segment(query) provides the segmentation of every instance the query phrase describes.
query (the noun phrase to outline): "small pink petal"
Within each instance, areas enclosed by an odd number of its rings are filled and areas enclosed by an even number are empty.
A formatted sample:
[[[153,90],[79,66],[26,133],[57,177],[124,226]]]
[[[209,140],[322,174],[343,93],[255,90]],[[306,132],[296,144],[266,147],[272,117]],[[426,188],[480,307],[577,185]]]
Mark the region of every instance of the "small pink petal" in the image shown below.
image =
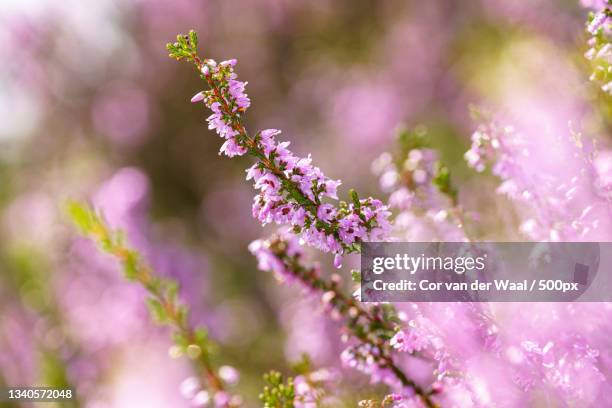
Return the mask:
[[[337,268],[341,268],[342,264],[342,255],[338,254],[336,254],[334,258],[334,266]]]
[[[201,92],[200,92],[196,94],[191,98],[191,102],[194,103],[202,101],[204,98],[204,94]]]

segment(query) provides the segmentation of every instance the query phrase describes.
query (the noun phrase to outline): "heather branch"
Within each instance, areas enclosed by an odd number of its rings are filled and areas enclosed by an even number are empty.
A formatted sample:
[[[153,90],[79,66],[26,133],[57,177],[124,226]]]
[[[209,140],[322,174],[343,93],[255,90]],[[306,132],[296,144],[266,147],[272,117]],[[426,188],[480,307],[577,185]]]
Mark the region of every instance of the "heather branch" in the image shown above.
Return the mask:
[[[193,63],[210,89],[198,93],[192,98],[192,102],[202,101],[213,113],[208,119],[209,129],[213,129],[226,140],[220,151],[230,157],[249,154],[258,160],[247,172],[247,179],[253,179],[256,187],[260,192],[255,198],[252,214],[264,224],[271,222],[290,225],[295,233],[303,235],[305,242],[322,250],[336,254],[335,263],[338,267],[343,253],[360,252],[360,245],[363,241],[384,239],[389,228],[388,218],[390,214],[380,200],[371,198],[360,199],[356,192],[350,191],[351,202],[340,202],[337,206],[324,202],[325,198],[337,200],[336,190],[341,181],[328,179],[318,167],[312,165],[310,156],[303,158],[298,157],[288,150],[289,142],[276,142],[275,136],[282,132],[275,129],[266,129],[250,137],[243,123],[243,114],[250,105],[250,100],[244,91],[246,83],[238,81],[234,68],[237,60],[229,60],[218,63],[210,59],[202,59],[197,53],[197,37],[193,31],[187,36],[178,35],[176,43],[167,45],[171,57]]]
[[[141,285],[148,293],[147,303],[152,317],[160,324],[170,327],[173,331],[173,339],[177,347],[193,361],[201,381],[206,384],[213,393],[224,392],[225,386],[222,380],[216,373],[210,360],[210,351],[213,345],[205,329],[192,327],[189,322],[188,307],[178,299],[179,285],[173,280],[156,276],[150,267],[141,258],[137,251],[126,245],[124,235],[119,231],[113,230],[107,225],[102,216],[87,206],[72,201],[68,206],[69,214],[73,221],[83,234],[99,245],[101,249],[116,258],[122,266],[125,278]],[[236,407],[240,405],[231,398],[226,407]]]
[[[395,363],[389,341],[395,334],[393,322],[395,318],[392,306],[383,304],[373,306],[369,309],[353,298],[344,294],[339,286],[339,279],[335,276],[330,280],[326,280],[320,277],[318,266],[305,266],[301,259],[301,254],[286,237],[277,234],[265,241],[255,241],[250,248],[260,261],[260,267],[275,272],[281,280],[297,280],[308,290],[321,292],[323,301],[344,320],[345,326],[354,337],[362,344],[376,350],[368,355],[374,358],[375,362],[380,368],[387,369],[400,381],[402,385],[411,389],[429,407],[435,407],[439,406],[430,398],[436,392],[425,390],[408,377]]]
[[[219,81],[219,77],[212,74],[208,66],[197,54],[197,41],[187,54],[181,53],[179,54],[173,53],[171,44],[167,45],[171,57],[175,57],[179,60],[184,59],[193,62],[202,79],[206,81],[217,101],[221,102],[224,118],[229,121],[231,127],[236,131],[241,142],[252,156],[260,160],[260,165],[282,180],[284,186],[288,191],[291,197],[298,203],[303,206],[316,217],[316,213],[317,203],[301,192],[299,188],[290,178],[286,176],[282,169],[269,159],[255,138],[250,137],[243,123],[242,116],[244,109],[234,113],[232,103],[220,86]],[[325,230],[331,231],[331,226],[326,222],[322,220],[318,220]],[[189,38],[189,36],[182,36],[180,34],[178,38]],[[195,31],[190,31],[191,35]]]

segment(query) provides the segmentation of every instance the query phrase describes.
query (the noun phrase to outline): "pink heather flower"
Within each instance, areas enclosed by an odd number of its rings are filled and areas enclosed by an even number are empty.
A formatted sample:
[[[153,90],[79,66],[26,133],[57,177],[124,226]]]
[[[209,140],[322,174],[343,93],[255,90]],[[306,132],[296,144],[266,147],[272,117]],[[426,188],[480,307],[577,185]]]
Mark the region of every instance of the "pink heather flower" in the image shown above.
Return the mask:
[[[331,221],[336,216],[336,212],[337,212],[334,206],[330,204],[323,204],[318,207],[317,213],[317,217],[322,220],[325,221]]]
[[[248,150],[244,147],[238,144],[235,139],[228,139],[223,144],[220,149],[219,154],[224,154],[231,158],[231,157],[244,155]]]
[[[337,253],[334,257],[333,265],[337,268],[341,268],[342,266],[342,259],[343,259],[342,255],[338,254]]]
[[[317,391],[302,374],[294,378],[294,388],[295,392],[294,405],[297,408],[317,408]]]
[[[248,150],[235,139],[238,133],[234,128],[233,118],[229,118],[225,111],[225,106],[229,106],[232,112],[243,111],[250,106],[250,100],[244,91],[247,84],[235,79],[236,75],[232,70],[236,63],[235,60],[225,61],[218,66],[214,60],[206,60],[201,69],[202,73],[206,76],[212,75],[213,78],[220,78],[220,82],[226,84],[227,92],[223,92],[223,98],[219,98],[212,91],[208,91],[195,95],[191,102],[196,102],[202,100],[213,113],[207,119],[210,130],[215,130],[219,135],[227,140],[221,149],[221,152],[231,157],[244,154]]]
[[[193,103],[196,103],[204,100],[205,96],[204,96],[203,92],[198,92],[198,93],[194,95],[191,99],[192,104]]]
[[[604,9],[595,14],[594,18],[592,20],[589,24],[587,28],[587,31],[593,35],[595,35],[600,28],[606,23],[608,19],[608,15],[606,10]]]
[[[415,194],[405,187],[402,187],[392,193],[389,197],[389,203],[390,207],[396,208],[402,210],[407,210],[411,208],[413,204],[416,200]]]
[[[223,381],[229,385],[234,385],[238,383],[240,376],[238,371],[233,367],[226,365],[219,367],[219,376]]]
[[[420,147],[412,149],[406,154],[406,158],[401,160],[401,164],[397,164],[389,153],[383,153],[376,161],[372,167],[374,172],[379,176],[379,183],[383,191],[390,193],[389,205],[402,211],[412,210],[425,211],[432,209],[446,208],[450,205],[448,197],[441,193],[438,188],[434,185],[433,180],[437,172],[437,167],[439,160],[437,152],[432,149]]]
[[[233,67],[237,64],[237,60],[235,59],[231,59],[229,60],[222,61],[221,63],[218,64],[222,67],[226,67],[228,66]]]
[[[210,401],[210,395],[208,391],[204,390],[198,392],[192,400],[192,405],[198,407],[207,407]]]
[[[269,173],[266,173],[257,179],[255,184],[255,188],[259,189],[262,193],[268,197],[272,197],[276,198],[279,194],[281,186],[281,182],[276,176]]]
[[[227,407],[230,401],[230,397],[227,392],[221,391],[219,391],[215,393],[214,398],[214,406],[217,408],[223,408]]]
[[[269,156],[272,151],[276,149],[276,144],[274,138],[274,136],[281,134],[281,131],[276,129],[267,129],[260,132],[261,142],[265,155]]]
[[[610,229],[605,221],[585,210],[590,206],[597,206],[602,211],[609,211],[609,204],[606,199],[593,193],[597,191],[596,169],[593,162],[592,144],[585,138],[579,144],[576,140],[578,136],[573,132],[566,136],[554,139],[558,163],[567,163],[567,165],[543,163],[534,160],[534,152],[543,151],[549,147],[539,138],[529,137],[509,126],[501,126],[493,119],[479,125],[478,129],[472,136],[472,150],[479,158],[482,164],[490,167],[493,173],[502,180],[496,191],[521,204],[520,210],[527,221],[521,227],[521,232],[528,234],[529,239],[550,241],[581,240],[607,237]]]
[[[241,109],[247,109],[250,105],[250,100],[244,92],[247,82],[242,82],[232,79],[228,81],[229,87],[229,93],[233,98],[236,105]]]
[[[297,203],[287,201],[280,179],[261,164],[257,164],[247,170],[247,179],[254,179],[254,185],[261,193],[256,197],[253,209],[254,216],[263,222],[289,223],[302,229],[309,220],[310,227],[302,233],[306,243],[327,252],[343,253],[343,245],[351,245],[359,239],[383,239],[388,231],[388,219],[389,213],[379,200],[370,199],[362,200],[362,207],[357,211],[351,203],[348,212],[340,214],[334,205],[327,203],[319,204],[313,214]],[[312,165],[312,157],[299,158],[287,149],[289,142],[277,143],[273,138],[281,132],[275,129],[267,129],[260,132],[256,140],[263,153],[283,171],[283,175],[293,182],[300,192],[314,202],[319,202],[325,197],[337,199],[336,191],[341,182],[327,178],[320,169]],[[340,241],[331,233],[318,229],[317,220],[331,225],[337,223]],[[369,228],[355,212],[363,212],[365,221],[370,223]],[[341,263],[336,256],[336,264]],[[342,220],[348,217],[348,221]]]
[[[395,393],[388,395],[388,399],[389,398],[393,401],[400,401],[404,399],[404,397],[402,395]]]
[[[271,271],[275,273],[276,277],[284,281],[287,276],[287,272],[283,263],[266,245],[263,240],[256,240],[251,243],[248,248],[251,253],[255,256],[258,262],[258,268],[263,271]]]
[[[340,208],[323,200],[337,200],[337,189],[341,182],[326,177],[320,169],[312,164],[311,156],[299,157],[289,150],[290,142],[277,142],[274,138],[282,132],[276,129],[265,129],[253,138],[248,137],[242,123],[242,113],[252,104],[245,91],[247,83],[239,81],[235,72],[236,60],[228,60],[218,64],[212,60],[208,59],[203,62],[202,71],[213,88],[195,95],[193,101],[203,100],[212,113],[207,119],[209,129],[214,131],[225,140],[219,152],[230,157],[243,155],[253,149],[256,157],[261,160],[247,170],[247,180],[252,180],[258,193],[253,200],[252,215],[264,225],[268,223],[288,224],[303,237],[305,243],[326,252],[334,252],[336,265],[340,264],[344,250],[354,251],[353,244],[361,240],[385,240],[390,230],[388,219],[390,213],[380,201],[372,199],[361,200],[361,205],[356,209],[353,202],[346,208]],[[262,256],[263,262],[274,263]]]
[[[372,384],[383,383],[389,386],[397,389],[401,388],[401,384],[390,369],[381,366],[376,362],[379,355],[378,349],[367,343],[362,343],[347,347],[341,354],[340,358],[343,365],[357,370],[369,376]]]
[[[366,234],[366,230],[361,224],[361,219],[355,214],[351,214],[344,218],[339,221],[339,235],[341,239],[344,244],[349,245],[353,243],[357,238],[361,238]]]
[[[412,353],[416,351],[420,351],[427,347],[429,342],[427,336],[419,328],[411,327],[405,330],[401,330],[390,340],[390,345],[396,349],[403,352]]]
[[[325,195],[333,199],[338,199],[337,194],[337,188],[342,184],[340,180],[335,180],[327,179],[323,184],[325,187]]]
[[[256,258],[258,262],[258,268],[263,271],[274,273],[275,278],[280,282],[285,283],[302,282],[293,270],[289,269],[284,258],[286,256],[297,260],[303,256],[303,248],[300,244],[296,235],[285,229],[281,229],[277,232],[277,236],[272,240],[257,240],[252,242],[249,246],[249,250]],[[272,247],[277,239],[283,243],[284,247],[282,254],[278,254],[273,251]],[[314,276],[318,276],[319,272],[318,266],[316,263],[310,271]],[[303,288],[310,292],[316,290],[303,284]]]
[[[180,387],[180,392],[183,397],[187,399],[191,399],[194,398],[197,392],[200,391],[201,387],[200,381],[194,377],[190,377],[181,382]]]
[[[303,207],[299,207],[293,212],[291,220],[291,224],[295,225],[299,227],[303,227],[305,223],[306,215],[306,211]]]

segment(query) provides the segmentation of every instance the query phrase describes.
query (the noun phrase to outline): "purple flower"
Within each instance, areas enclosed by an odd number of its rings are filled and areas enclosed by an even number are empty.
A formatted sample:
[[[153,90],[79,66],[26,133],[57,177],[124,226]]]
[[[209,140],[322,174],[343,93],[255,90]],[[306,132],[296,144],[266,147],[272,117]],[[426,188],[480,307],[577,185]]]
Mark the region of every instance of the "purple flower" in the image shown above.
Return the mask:
[[[203,92],[198,92],[198,93],[194,95],[191,99],[191,102],[194,103],[199,102],[204,100],[205,96]]]
[[[252,103],[245,92],[247,83],[239,81],[235,72],[236,60],[230,60],[217,64],[214,60],[206,59],[201,63],[196,61],[210,86],[209,90],[195,94],[193,101],[203,100],[212,113],[207,119],[209,129],[215,131],[225,140],[219,152],[231,157],[252,153],[259,161],[247,170],[247,180],[253,180],[255,189],[259,191],[254,200],[251,213],[263,224],[272,223],[287,224],[304,238],[304,242],[325,252],[332,252],[335,256],[334,265],[340,265],[342,253],[359,250],[355,245],[364,240],[385,240],[390,230],[388,219],[390,213],[379,200],[371,199],[361,200],[358,206],[354,204],[337,206],[324,200],[338,200],[337,189],[341,182],[326,177],[320,169],[312,164],[312,156],[299,157],[289,150],[289,142],[278,142],[274,139],[282,132],[276,129],[265,129],[253,138],[248,135],[242,123],[242,114]]]
[[[230,385],[234,385],[238,383],[240,376],[238,370],[233,367],[226,365],[220,367],[218,373],[220,378],[226,383]]]
[[[318,207],[317,212],[317,217],[321,220],[329,222],[330,221],[336,217],[337,212],[334,206],[330,204],[323,204]]]
[[[235,139],[228,139],[223,144],[220,149],[219,154],[224,154],[230,157],[239,156],[243,155],[247,153],[247,149],[237,143]]]
[[[272,151],[276,148],[276,144],[274,138],[274,136],[280,135],[281,131],[276,129],[267,129],[260,132],[260,142],[263,149],[265,156],[269,156]]]
[[[270,271],[274,273],[277,278],[282,281],[293,278],[287,271],[283,263],[269,248],[263,240],[255,240],[249,246],[249,251],[258,259],[258,268],[263,271]]]
[[[339,221],[339,233],[340,237],[344,244],[349,245],[353,243],[356,239],[364,236],[366,232],[364,227],[361,226],[361,219],[355,214],[351,214],[345,218],[344,218]]]
[[[229,86],[228,91],[233,99],[233,101],[239,110],[244,110],[250,106],[250,100],[244,92],[245,88],[247,84],[246,82],[242,82],[232,79],[230,79],[228,83]]]
[[[427,347],[429,341],[425,333],[421,330],[411,326],[408,330],[401,330],[391,339],[390,344],[394,348],[403,352],[412,353],[416,351],[420,351]]]
[[[587,31],[593,35],[595,35],[600,28],[606,23],[609,17],[606,9],[604,9],[595,14],[595,15],[592,20],[589,24],[587,28]]]

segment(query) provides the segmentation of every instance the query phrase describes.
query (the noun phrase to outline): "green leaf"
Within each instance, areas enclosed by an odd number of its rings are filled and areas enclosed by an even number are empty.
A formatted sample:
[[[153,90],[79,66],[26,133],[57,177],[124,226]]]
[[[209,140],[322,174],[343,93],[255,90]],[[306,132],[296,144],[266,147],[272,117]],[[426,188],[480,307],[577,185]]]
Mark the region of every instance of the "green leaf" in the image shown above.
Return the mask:
[[[189,33],[189,40],[191,47],[191,49],[195,52],[197,51],[198,41],[198,39],[196,31],[192,30],[190,30]]]
[[[181,48],[182,49],[184,50],[189,48],[186,37],[182,34],[178,34],[177,36],[177,40]]]
[[[174,343],[179,347],[184,350],[189,344],[189,339],[187,339],[183,333],[177,331],[172,335]]]
[[[263,404],[264,408],[294,408],[295,391],[293,378],[288,377],[285,384],[282,374],[278,373],[280,372],[272,371],[264,375],[264,379],[268,384],[263,390],[259,397]]]
[[[307,353],[302,353],[301,358],[301,359],[291,365],[292,370],[296,372],[294,373],[301,374],[306,374],[312,371],[312,363],[310,357]]]
[[[418,126],[413,129],[415,130],[409,130],[403,126],[397,129],[397,139],[399,144],[401,161],[402,161],[406,158],[408,153],[412,150],[417,149],[428,147],[426,139],[427,131],[424,126]]]
[[[362,206],[361,205],[358,194],[354,189],[350,189],[349,192],[351,199],[356,209],[358,209]]]
[[[74,201],[69,201],[67,204],[67,211],[74,224],[83,232],[86,233],[90,231],[92,227],[94,218],[94,213],[92,209],[85,204]]]
[[[438,189],[442,193],[448,196],[451,200],[454,206],[456,204],[457,200],[458,193],[455,187],[452,185],[450,177],[450,170],[444,165],[438,161],[436,164],[434,177],[432,182]]]
[[[171,303],[175,302],[178,296],[179,286],[178,282],[174,281],[168,281],[167,284],[166,291],[166,295],[168,299]]]
[[[127,250],[125,258],[123,261],[123,267],[124,275],[126,279],[131,281],[135,280],[138,274],[138,253],[132,250]]]
[[[199,327],[194,331],[194,335],[196,342],[201,343],[206,342],[208,338],[208,334],[207,330],[201,327]]]
[[[151,314],[157,323],[165,323],[167,320],[167,315],[165,310],[161,303],[157,299],[153,298],[148,298],[147,303],[149,310]]]

